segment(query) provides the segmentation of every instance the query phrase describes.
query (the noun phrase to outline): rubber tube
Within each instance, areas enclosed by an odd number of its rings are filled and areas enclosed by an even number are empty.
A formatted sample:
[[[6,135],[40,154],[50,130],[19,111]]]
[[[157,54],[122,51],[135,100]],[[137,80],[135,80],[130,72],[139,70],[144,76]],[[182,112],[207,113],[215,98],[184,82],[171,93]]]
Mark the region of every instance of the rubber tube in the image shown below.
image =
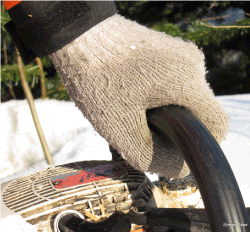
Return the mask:
[[[183,107],[177,106],[170,106],[147,110],[147,116],[148,122],[150,129],[155,131],[159,135],[168,139],[171,139],[182,153],[190,169],[194,176],[201,194],[204,203],[208,218],[212,231],[219,232],[224,231],[229,232],[244,232],[249,231],[249,225],[247,213],[242,196],[232,170],[222,150],[212,135],[204,125],[189,111]],[[226,224],[230,224],[233,226],[226,226]]]

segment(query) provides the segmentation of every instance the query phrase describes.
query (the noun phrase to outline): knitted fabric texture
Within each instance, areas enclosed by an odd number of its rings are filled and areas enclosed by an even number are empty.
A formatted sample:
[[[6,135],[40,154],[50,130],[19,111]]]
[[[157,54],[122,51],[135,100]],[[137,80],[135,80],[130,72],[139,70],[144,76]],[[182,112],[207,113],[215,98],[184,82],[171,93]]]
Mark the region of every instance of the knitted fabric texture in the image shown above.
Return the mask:
[[[226,136],[229,128],[229,119],[222,106],[217,102],[213,93],[205,79],[205,70],[204,55],[194,44],[185,42],[179,38],[174,38],[164,33],[154,31],[118,15],[114,15],[89,30],[69,44],[51,55],[55,66],[60,75],[71,98],[84,115],[92,124],[95,130],[108,141],[111,146],[115,149],[134,167],[142,171],[154,172],[166,177],[181,178],[189,174],[189,169],[182,155],[170,141],[167,145],[158,140],[148,127],[146,117],[146,109],[164,106],[171,104],[184,106],[200,119],[219,142]]]

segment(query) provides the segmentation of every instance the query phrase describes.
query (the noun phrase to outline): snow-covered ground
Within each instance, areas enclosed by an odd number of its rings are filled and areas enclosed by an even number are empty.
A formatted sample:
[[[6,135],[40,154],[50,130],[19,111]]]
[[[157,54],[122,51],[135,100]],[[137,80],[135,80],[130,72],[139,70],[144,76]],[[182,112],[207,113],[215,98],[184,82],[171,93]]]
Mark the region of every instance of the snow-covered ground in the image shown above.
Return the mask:
[[[54,164],[56,165],[76,161],[102,159],[110,159],[111,156],[107,142],[95,132],[88,120],[84,118],[82,114],[75,106],[73,102],[60,101],[54,100],[35,100],[36,108],[44,134],[53,157]],[[0,105],[1,117],[0,151],[1,153],[0,163],[1,171],[0,177],[4,182],[16,176],[20,176],[22,171],[26,174],[47,167],[42,148],[34,124],[29,107],[26,100],[21,100],[17,101],[13,100]]]
[[[84,118],[79,110],[75,107],[73,102],[69,102],[53,100],[36,100],[35,102],[40,121],[52,155],[55,165],[76,161],[89,160],[105,160],[112,159],[107,142],[96,133],[88,121]],[[1,124],[0,143],[0,176],[2,183],[12,179],[16,177],[25,175],[37,170],[43,169],[49,166],[46,163],[36,130],[26,100],[13,100],[0,105]],[[233,170],[241,190],[246,206],[250,208],[250,170],[249,166],[250,156],[250,94],[243,95],[221,96],[217,98],[224,106],[230,117],[230,132],[227,137],[222,143],[221,146]],[[158,179],[158,175],[150,175],[150,179],[153,181]]]

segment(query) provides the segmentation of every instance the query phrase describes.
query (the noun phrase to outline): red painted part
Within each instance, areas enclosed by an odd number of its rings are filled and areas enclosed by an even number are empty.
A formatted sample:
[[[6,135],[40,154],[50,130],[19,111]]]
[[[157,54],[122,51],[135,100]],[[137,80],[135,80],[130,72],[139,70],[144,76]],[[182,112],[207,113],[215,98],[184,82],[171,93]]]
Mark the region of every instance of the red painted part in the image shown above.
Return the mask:
[[[52,185],[57,189],[62,189],[71,187],[84,184],[106,179],[111,178],[115,178],[123,176],[127,174],[126,170],[120,165],[112,164],[108,165],[105,165],[74,172],[69,173],[53,177],[51,180]]]
[[[22,1],[3,1],[4,5],[6,9],[7,10],[8,10],[14,6],[21,2]]]

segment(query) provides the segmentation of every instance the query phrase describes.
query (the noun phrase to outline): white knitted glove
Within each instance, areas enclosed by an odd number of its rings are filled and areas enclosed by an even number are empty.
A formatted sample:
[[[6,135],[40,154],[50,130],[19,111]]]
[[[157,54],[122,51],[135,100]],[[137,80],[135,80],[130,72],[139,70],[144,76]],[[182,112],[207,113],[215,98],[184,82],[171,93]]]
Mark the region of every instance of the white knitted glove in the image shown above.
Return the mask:
[[[137,24],[118,15],[114,15],[92,28],[63,48],[51,55],[55,66],[61,77],[70,96],[77,106],[92,124],[96,131],[108,141],[110,145],[120,153],[132,166],[142,171],[156,172],[166,177],[183,177],[189,174],[189,169],[182,156],[170,142],[167,147],[157,140],[148,127],[145,113],[147,109],[173,104],[183,106],[192,111],[206,126],[217,140],[219,142],[225,137],[228,131],[228,118],[223,108],[216,100],[205,79],[204,55],[194,44],[185,42],[180,39],[174,38],[163,33],[154,31]]]

